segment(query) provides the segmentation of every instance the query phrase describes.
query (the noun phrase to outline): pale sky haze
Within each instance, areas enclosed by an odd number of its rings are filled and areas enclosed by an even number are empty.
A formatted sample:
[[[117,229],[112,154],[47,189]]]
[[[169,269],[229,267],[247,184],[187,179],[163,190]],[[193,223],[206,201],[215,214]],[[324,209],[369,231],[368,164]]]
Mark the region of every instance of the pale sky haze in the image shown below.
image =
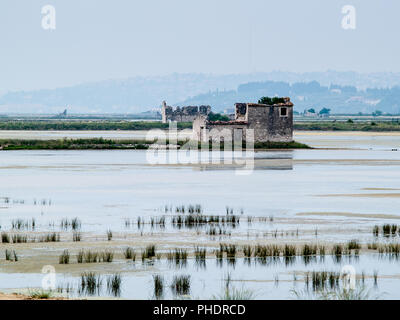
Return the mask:
[[[85,82],[128,77],[190,72],[223,74],[278,70],[300,72],[333,70],[367,72],[400,72],[400,43],[399,39],[400,21],[400,0],[281,0],[277,1],[263,0],[61,0],[1,0],[0,5],[0,91],[51,88]],[[56,7],[56,31],[43,30],[41,24],[41,7],[48,4]],[[352,5],[356,8],[357,25],[355,30],[345,30],[340,26],[343,15],[341,11],[344,5]]]

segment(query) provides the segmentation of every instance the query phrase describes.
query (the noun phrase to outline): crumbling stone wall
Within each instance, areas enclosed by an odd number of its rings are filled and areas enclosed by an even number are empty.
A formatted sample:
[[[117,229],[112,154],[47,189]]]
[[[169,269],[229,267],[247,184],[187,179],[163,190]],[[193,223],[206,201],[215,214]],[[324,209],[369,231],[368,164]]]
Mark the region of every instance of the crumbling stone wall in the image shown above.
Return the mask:
[[[248,127],[254,130],[255,141],[262,142],[270,141],[277,142],[289,142],[293,140],[293,104],[281,104],[271,106],[260,104],[247,104],[247,115]]]
[[[168,121],[187,122],[193,122],[195,118],[199,115],[203,115],[207,116],[211,111],[211,106],[191,106],[179,107],[174,108],[170,106],[167,106],[164,100],[162,108],[162,122],[167,123]]]
[[[293,141],[293,103],[291,103],[289,98],[284,98],[284,102],[272,105],[248,103],[239,103],[235,104],[235,120],[231,121],[208,121],[206,116],[197,116],[193,123],[193,135],[194,139],[202,141],[209,140],[209,137],[205,133],[211,130],[219,130],[224,137],[231,135],[233,138],[236,129],[243,133],[243,139],[246,139],[246,129],[254,129],[254,142],[288,142]],[[215,139],[220,139],[217,132]]]
[[[235,106],[235,120],[241,121],[245,121],[247,120],[246,115],[247,117],[247,104],[245,103],[236,103]]]

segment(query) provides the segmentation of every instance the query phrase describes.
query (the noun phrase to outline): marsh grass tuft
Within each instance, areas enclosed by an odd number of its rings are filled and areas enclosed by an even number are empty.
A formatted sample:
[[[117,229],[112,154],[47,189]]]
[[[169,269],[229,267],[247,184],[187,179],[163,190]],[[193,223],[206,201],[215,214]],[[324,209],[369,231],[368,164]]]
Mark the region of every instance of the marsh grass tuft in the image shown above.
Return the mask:
[[[11,236],[12,242],[13,243],[26,243],[28,242],[28,238],[27,235],[21,234],[14,234]]]
[[[33,299],[49,299],[53,297],[53,295],[52,291],[40,289],[38,290],[30,290],[29,293],[29,297]]]
[[[142,261],[145,261],[147,259],[151,259],[155,257],[156,255],[156,249],[155,245],[148,245],[142,252]]]
[[[195,247],[194,251],[195,259],[196,264],[203,266],[205,266],[206,260],[207,250],[204,248]]]
[[[61,229],[67,230],[70,229],[75,230],[79,230],[81,227],[81,221],[79,220],[80,219],[76,217],[72,219],[64,218],[62,219],[60,225]]]
[[[73,232],[73,240],[74,242],[78,242],[81,241],[81,233],[79,232]]]
[[[174,295],[188,295],[190,292],[190,275],[183,275],[179,276],[174,276],[171,286],[171,289]]]
[[[113,234],[111,230],[108,230],[107,233],[107,240],[110,241],[112,240]]]
[[[107,250],[103,251],[100,255],[101,261],[104,262],[110,263],[112,262],[114,257],[114,253],[113,252],[109,250]]]
[[[81,293],[85,293],[89,295],[94,295],[96,292],[99,293],[101,289],[102,283],[102,279],[100,275],[97,275],[93,272],[86,272],[81,274],[80,290],[79,290]]]
[[[153,275],[154,291],[154,295],[156,299],[159,299],[163,297],[164,293],[164,279],[162,276],[158,275]]]
[[[123,252],[125,259],[130,259],[134,260],[133,257],[136,256],[135,252],[132,247],[128,247],[124,249]]]
[[[59,264],[69,264],[70,256],[69,252],[68,250],[64,250],[62,254],[60,255],[59,260]]]
[[[9,233],[3,232],[1,234],[2,243],[10,243],[10,236],[7,234]]]
[[[174,262],[176,266],[184,266],[188,263],[187,262],[188,253],[186,249],[179,249],[177,248],[167,253],[167,260],[170,262]]]
[[[38,241],[41,242],[60,242],[60,234],[58,233],[50,233],[43,236],[39,237]]]
[[[122,278],[120,274],[114,274],[107,277],[107,279],[106,284],[107,282],[107,291],[116,297],[119,297],[121,293],[121,290]]]
[[[6,249],[5,252],[5,260],[8,261],[12,261],[16,262],[18,261],[18,257],[15,251],[16,250],[10,250]]]

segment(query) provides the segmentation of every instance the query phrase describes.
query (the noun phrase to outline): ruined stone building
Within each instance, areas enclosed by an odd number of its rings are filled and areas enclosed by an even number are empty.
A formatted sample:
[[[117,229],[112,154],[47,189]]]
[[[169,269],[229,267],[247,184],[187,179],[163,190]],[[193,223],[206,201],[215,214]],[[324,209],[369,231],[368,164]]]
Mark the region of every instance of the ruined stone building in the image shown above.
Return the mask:
[[[176,107],[175,110],[172,106],[167,106],[165,101],[163,101],[162,110],[162,122],[165,123],[169,121],[186,122],[193,122],[198,115],[202,115],[207,117],[211,110],[211,106],[194,106]]]
[[[206,116],[199,114],[193,122],[193,138],[199,141],[203,141],[227,139],[231,140],[239,138],[245,140],[246,138],[246,129],[254,129],[254,142],[289,142],[293,141],[293,104],[289,98],[283,98],[284,102],[271,105],[251,103],[235,103],[235,119],[231,121],[209,121]]]

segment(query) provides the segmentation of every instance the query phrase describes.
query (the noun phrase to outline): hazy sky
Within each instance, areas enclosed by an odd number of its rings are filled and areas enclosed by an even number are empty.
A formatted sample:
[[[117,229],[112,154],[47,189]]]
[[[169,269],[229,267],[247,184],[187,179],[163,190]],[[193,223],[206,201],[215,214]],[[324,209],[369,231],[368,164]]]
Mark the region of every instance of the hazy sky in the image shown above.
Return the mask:
[[[400,0],[161,0],[0,0],[0,91],[43,88],[51,88],[84,82],[141,75],[161,75],[175,72],[236,73],[277,70],[302,72],[309,71],[323,71],[329,69],[366,72],[377,71],[400,71],[400,43],[399,39],[400,23]],[[44,30],[41,23],[42,17],[41,8],[48,3],[56,8],[56,30]],[[343,5],[353,5],[356,9],[356,30],[344,30],[341,25]]]

